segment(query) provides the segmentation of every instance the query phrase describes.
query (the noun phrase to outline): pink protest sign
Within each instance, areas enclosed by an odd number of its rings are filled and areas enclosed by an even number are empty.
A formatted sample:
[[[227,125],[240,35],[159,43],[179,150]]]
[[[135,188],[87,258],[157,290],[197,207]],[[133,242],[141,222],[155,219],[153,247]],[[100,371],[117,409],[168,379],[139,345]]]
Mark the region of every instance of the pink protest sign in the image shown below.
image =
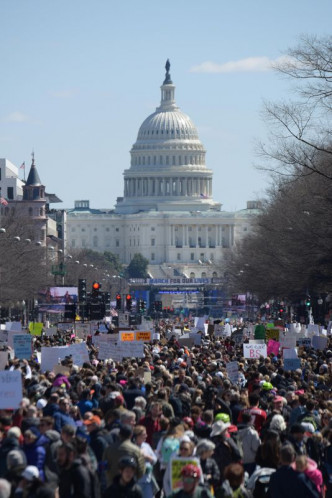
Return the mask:
[[[267,353],[269,356],[272,352],[274,355],[278,355],[280,346],[280,344],[279,342],[272,339],[271,338],[268,342],[267,349]]]

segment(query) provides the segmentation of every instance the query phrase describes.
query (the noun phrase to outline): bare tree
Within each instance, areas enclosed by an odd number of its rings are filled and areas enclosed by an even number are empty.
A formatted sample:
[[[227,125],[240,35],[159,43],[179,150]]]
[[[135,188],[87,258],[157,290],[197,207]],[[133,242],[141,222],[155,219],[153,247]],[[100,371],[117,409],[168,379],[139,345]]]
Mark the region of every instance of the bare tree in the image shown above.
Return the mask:
[[[35,244],[34,239],[34,229],[30,219],[19,216],[10,215],[2,218],[2,226],[7,231],[0,233],[0,302],[2,306],[9,306],[19,301],[30,299],[34,298],[41,287],[46,285],[48,280],[48,275],[46,263],[46,248]]]
[[[331,121],[332,103],[332,36],[321,38],[305,36],[300,39],[299,45],[295,48],[288,50],[288,55],[282,62],[275,66],[275,70],[280,74],[289,78],[296,83],[295,98],[292,102],[270,103],[265,103],[264,117],[269,127],[270,134],[269,141],[258,145],[258,155],[267,161],[257,167],[272,173],[276,179],[285,178],[289,181],[294,181],[308,175],[317,174],[330,181],[332,180],[332,125]]]
[[[331,289],[332,281],[332,227],[331,223],[332,215],[332,184],[320,175],[313,175],[300,177],[295,185],[284,180],[277,188],[271,188],[269,192],[269,199],[265,204],[261,215],[257,217],[253,231],[237,248],[227,264],[227,271],[234,291],[239,292],[249,291],[258,295],[262,300],[277,297],[287,297],[291,300],[308,292],[327,292]]]

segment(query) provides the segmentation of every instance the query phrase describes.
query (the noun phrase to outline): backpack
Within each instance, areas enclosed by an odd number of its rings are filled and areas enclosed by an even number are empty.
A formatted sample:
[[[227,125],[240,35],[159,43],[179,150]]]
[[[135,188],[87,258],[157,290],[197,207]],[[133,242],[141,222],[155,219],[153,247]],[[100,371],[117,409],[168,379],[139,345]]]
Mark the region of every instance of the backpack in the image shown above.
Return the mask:
[[[270,480],[270,475],[261,475],[257,478],[253,492],[253,497],[256,498],[264,498],[268,497],[268,493]]]

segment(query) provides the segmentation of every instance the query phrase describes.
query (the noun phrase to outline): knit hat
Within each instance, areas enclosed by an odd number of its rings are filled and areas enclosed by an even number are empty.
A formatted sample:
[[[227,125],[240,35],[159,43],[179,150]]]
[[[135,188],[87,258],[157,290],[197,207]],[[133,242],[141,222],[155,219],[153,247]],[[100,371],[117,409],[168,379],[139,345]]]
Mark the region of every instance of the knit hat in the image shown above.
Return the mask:
[[[27,462],[25,454],[20,450],[11,450],[7,455],[6,461],[8,470],[21,466],[21,467],[25,467],[27,464]]]

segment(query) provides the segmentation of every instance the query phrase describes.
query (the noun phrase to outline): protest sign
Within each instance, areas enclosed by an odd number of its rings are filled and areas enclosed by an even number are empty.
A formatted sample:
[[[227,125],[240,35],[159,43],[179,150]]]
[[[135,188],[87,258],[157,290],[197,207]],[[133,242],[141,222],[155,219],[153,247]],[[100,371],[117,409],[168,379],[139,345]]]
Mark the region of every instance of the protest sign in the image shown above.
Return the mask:
[[[11,371],[6,370],[4,371],[0,371],[0,409],[18,409],[23,396],[22,389],[22,377],[21,372],[17,370]]]
[[[267,328],[266,333],[266,338],[268,339],[272,339],[276,341],[279,341],[279,337],[280,329],[278,328]]]
[[[1,328],[0,333],[0,342],[7,343],[8,341],[8,331],[6,330],[2,330]]]
[[[150,383],[152,378],[151,371],[145,371],[144,373],[143,380],[144,384]]]
[[[205,317],[195,317],[194,320],[194,326],[199,329],[199,330],[204,331]]]
[[[194,339],[194,345],[200,346],[202,341],[202,335],[199,333],[195,333],[197,334],[190,334],[190,338]]]
[[[194,339],[193,337],[189,336],[189,334],[185,334],[185,335],[179,338],[178,341],[180,346],[183,347],[192,348],[194,345],[195,344]]]
[[[326,336],[316,336],[316,335],[312,337],[312,347],[315,349],[319,350],[323,350],[327,348],[327,342],[328,340]]]
[[[239,374],[238,373],[238,363],[237,361],[233,361],[226,364],[226,369],[229,380],[234,384],[236,384],[238,381]]]
[[[50,328],[49,328],[45,330],[44,331],[44,335],[49,337],[53,336],[57,334],[57,327],[52,327]]]
[[[311,345],[311,338],[300,338],[302,337],[298,338],[297,337],[296,344],[299,346],[310,347]]]
[[[5,325],[5,330],[13,332],[21,332],[22,330],[22,326],[21,322],[17,322],[13,321],[14,322],[6,322]]]
[[[293,371],[301,368],[301,363],[300,359],[296,358],[292,358],[294,359],[284,359],[284,370],[289,371]]]
[[[0,370],[4,370],[8,362],[8,352],[6,351],[0,351]]]
[[[307,331],[309,336],[313,336],[317,335],[318,337],[319,333],[319,325],[317,324],[311,324],[309,323],[307,327]]]
[[[296,359],[298,356],[297,348],[286,348],[288,349],[283,349],[283,358],[286,359]]]
[[[8,340],[7,342],[9,347],[13,349],[14,348],[13,343],[13,339],[14,335],[29,335],[23,330],[19,331],[21,332],[9,331],[8,332]]]
[[[296,338],[295,334],[289,334],[287,335],[280,335],[279,340],[281,349],[282,348],[292,348],[296,347]]]
[[[172,491],[182,488],[182,480],[181,471],[184,466],[190,464],[200,467],[199,461],[196,457],[189,458],[185,458],[175,457],[171,458],[170,465],[171,469],[170,474],[170,480],[171,480],[170,484]]]
[[[243,344],[243,354],[245,358],[254,359],[258,358],[262,355],[265,359],[266,358],[267,354],[267,348],[266,344]]]
[[[124,342],[130,342],[135,341],[135,334],[134,332],[120,331],[119,332],[119,341]]]
[[[68,346],[69,350],[69,355],[72,355],[73,362],[75,365],[82,366],[84,362],[89,362],[89,355],[87,347],[85,343],[81,342],[82,343],[74,344]]]
[[[30,335],[26,334],[14,334],[13,337],[13,348],[15,353],[15,357],[19,359],[30,359],[32,355],[33,350],[32,347],[32,338]]]
[[[267,347],[267,355],[273,354],[276,356],[277,356],[279,352],[280,344],[279,342],[272,339],[271,338],[268,342]]]
[[[29,322],[29,331],[31,335],[37,336],[41,336],[42,334],[43,327],[43,323],[39,322]]]
[[[57,324],[57,328],[62,331],[66,331],[72,329],[72,324],[70,323],[64,322],[60,322]]]
[[[151,341],[152,333],[151,331],[136,331],[135,334],[135,340],[138,341],[149,342]]]
[[[254,333],[254,338],[257,339],[265,339],[265,326],[263,324],[260,324],[256,325]]]
[[[249,342],[249,344],[265,344],[265,340],[263,339],[250,339]]]

